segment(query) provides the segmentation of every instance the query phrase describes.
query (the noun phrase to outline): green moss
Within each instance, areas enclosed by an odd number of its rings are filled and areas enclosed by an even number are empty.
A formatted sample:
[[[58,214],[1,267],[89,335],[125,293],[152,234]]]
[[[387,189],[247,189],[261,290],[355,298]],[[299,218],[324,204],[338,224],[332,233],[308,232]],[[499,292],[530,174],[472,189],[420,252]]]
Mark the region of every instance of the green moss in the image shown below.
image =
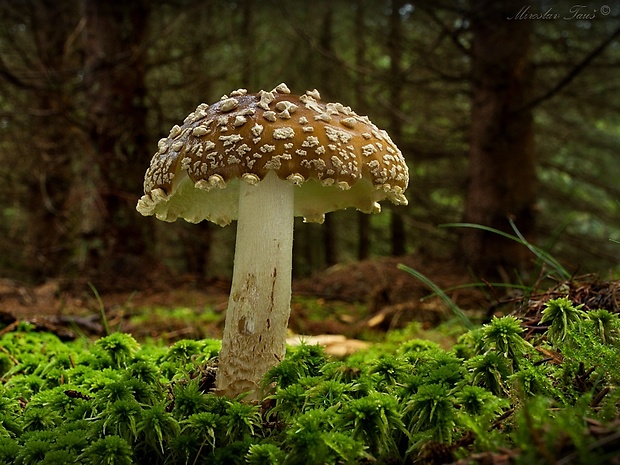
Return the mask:
[[[539,457],[570,458],[583,462],[604,463],[609,453],[606,442],[588,431],[589,424],[596,424],[599,431],[612,428],[620,413],[620,346],[618,342],[619,316],[608,312],[573,312],[564,300],[557,304],[570,314],[565,323],[562,311],[547,318],[548,329],[534,346],[523,338],[521,322],[515,317],[496,318],[486,325],[462,334],[452,348],[424,339],[416,326],[389,335],[386,341],[341,360],[331,360],[320,347],[305,345],[288,349],[286,358],[268,373],[263,383],[268,396],[261,405],[218,397],[212,391],[219,340],[179,341],[169,347],[137,342],[129,335],[116,333],[91,343],[84,341],[64,343],[51,334],[24,331],[5,334],[0,341],[10,364],[0,386],[0,463],[62,463],[63,458],[74,463],[128,463],[173,464],[200,463],[280,464],[403,463],[452,460],[501,449],[511,451],[517,463],[538,463]],[[541,353],[556,355],[547,359]]]

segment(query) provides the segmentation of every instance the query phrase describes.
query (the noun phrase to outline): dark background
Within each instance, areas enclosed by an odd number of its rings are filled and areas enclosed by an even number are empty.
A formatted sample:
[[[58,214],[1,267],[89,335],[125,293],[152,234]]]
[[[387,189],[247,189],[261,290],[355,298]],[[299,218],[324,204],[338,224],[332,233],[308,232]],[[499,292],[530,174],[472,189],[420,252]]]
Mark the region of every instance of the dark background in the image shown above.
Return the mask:
[[[527,240],[547,250],[573,273],[598,272],[607,277],[620,273],[620,206],[620,6],[615,2],[591,3],[578,11],[568,2],[354,0],[301,2],[197,0],[143,1],[51,0],[11,0],[0,2],[0,277],[36,284],[54,278],[92,282],[99,286],[138,286],[150,277],[168,272],[211,278],[231,274],[235,225],[223,228],[210,224],[164,223],[139,215],[134,208],[142,192],[142,179],[158,141],[201,102],[210,103],[237,88],[269,90],[285,81],[295,94],[317,87],[325,101],[340,101],[388,131],[409,162],[411,179],[407,207],[384,206],[382,214],[371,216],[348,210],[329,214],[324,225],[296,223],[294,262],[295,276],[305,277],[338,263],[390,255],[415,254],[462,262],[477,276],[514,282],[531,271],[534,257],[524,246],[478,229],[439,227],[445,223],[466,221],[513,233],[510,219]]]

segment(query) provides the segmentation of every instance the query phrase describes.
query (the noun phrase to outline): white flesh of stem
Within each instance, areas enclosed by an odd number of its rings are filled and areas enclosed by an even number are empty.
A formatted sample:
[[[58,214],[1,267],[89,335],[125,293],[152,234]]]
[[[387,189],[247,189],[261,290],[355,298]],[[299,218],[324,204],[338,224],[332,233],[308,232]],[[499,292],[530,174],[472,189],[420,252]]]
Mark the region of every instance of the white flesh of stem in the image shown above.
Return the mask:
[[[244,392],[251,391],[250,399],[260,397],[259,386],[262,376],[284,356],[288,321],[290,313],[294,199],[293,184],[280,179],[272,171],[263,180],[254,185],[242,182],[240,187],[239,206],[233,276],[218,367],[216,386],[218,393],[232,398]]]

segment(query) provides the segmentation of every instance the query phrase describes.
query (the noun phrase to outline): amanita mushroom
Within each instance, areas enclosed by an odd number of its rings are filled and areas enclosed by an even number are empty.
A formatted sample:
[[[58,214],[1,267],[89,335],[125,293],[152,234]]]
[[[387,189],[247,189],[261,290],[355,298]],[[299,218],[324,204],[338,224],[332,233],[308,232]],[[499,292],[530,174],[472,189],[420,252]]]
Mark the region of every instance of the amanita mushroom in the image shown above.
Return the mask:
[[[379,129],[367,118],[338,103],[323,103],[315,89],[300,96],[292,95],[284,83],[272,90],[249,95],[244,88],[233,92],[212,105],[201,104],[184,121],[182,126],[175,125],[167,138],[161,139],[145,176],[143,195],[136,206],[142,215],[155,215],[158,219],[171,222],[179,218],[195,223],[206,219],[222,226],[238,220],[232,285],[226,318],[216,384],[217,391],[231,398],[248,391],[250,399],[260,397],[259,383],[266,371],[284,357],[287,326],[290,313],[293,226],[293,216],[303,216],[306,221],[322,222],[326,212],[353,206],[366,213],[380,212],[379,201],[387,198],[397,205],[407,205],[404,192],[408,184],[408,168],[401,153],[385,131]]]

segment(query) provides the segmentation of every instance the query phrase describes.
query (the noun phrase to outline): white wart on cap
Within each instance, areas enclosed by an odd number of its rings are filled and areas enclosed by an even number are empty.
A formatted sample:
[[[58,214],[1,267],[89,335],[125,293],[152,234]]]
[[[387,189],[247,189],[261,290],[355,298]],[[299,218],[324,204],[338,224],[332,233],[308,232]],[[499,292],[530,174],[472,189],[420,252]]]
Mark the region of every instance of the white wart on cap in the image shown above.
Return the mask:
[[[285,84],[281,84],[271,91],[248,94],[244,88],[233,92],[212,105],[202,104],[184,120],[183,125],[173,127],[168,137],[160,140],[144,180],[144,196],[138,201],[137,210],[144,215],[155,215],[159,220],[170,221],[182,218],[190,222],[208,220],[224,226],[237,218],[239,182],[257,183],[273,170],[280,179],[287,180],[296,186],[294,205],[295,216],[302,216],[308,221],[321,222],[327,212],[352,207],[368,213],[380,211],[379,201],[387,199],[396,204],[408,204],[404,194],[409,179],[407,166],[401,153],[385,131],[379,129],[367,118],[338,103],[323,103],[317,90],[309,91],[301,96],[292,95]]]

